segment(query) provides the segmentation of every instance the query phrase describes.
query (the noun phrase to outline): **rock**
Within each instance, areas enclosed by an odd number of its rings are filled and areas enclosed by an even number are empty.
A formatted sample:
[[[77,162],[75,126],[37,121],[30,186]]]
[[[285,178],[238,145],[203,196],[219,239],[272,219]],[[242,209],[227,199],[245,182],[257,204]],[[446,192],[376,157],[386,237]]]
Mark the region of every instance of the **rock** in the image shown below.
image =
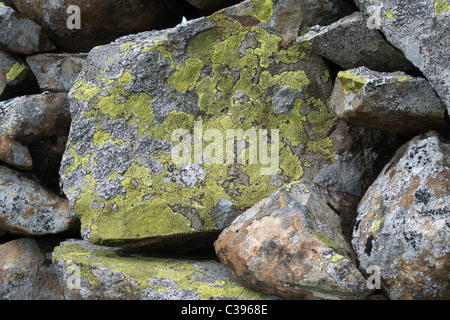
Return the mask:
[[[188,0],[186,1],[195,7],[202,10],[214,11],[220,9],[236,4],[242,1],[243,0],[192,0]]]
[[[207,17],[190,21],[175,28],[124,37],[109,45],[92,49],[70,94],[73,121],[68,144],[61,166],[62,185],[74,212],[82,215],[82,237],[92,243],[112,246],[151,245],[173,236],[182,237],[216,235],[238,215],[286,183],[305,177],[312,179],[322,168],[332,165],[340,155],[363,147],[351,144],[349,129],[341,125],[328,105],[332,90],[328,69],[320,57],[294,41],[284,47],[278,47],[283,38],[268,25],[278,29],[278,22],[289,17],[291,5],[301,8],[298,1],[287,7],[281,2],[264,1],[264,7],[258,2],[247,1]],[[233,144],[249,150],[250,157],[236,159]],[[252,137],[252,146],[243,144],[245,137],[236,130],[237,139],[231,135],[234,129]],[[359,154],[352,168],[362,164]],[[373,166],[365,160],[363,171]],[[222,143],[211,144],[212,137]],[[364,151],[372,153],[369,145]],[[182,247],[190,248],[185,241]]]
[[[450,299],[450,290],[448,274],[450,259],[450,247],[448,241],[450,234],[450,156],[450,144],[435,132],[430,132],[424,135],[416,137],[402,147],[366,193],[358,207],[358,215],[353,234],[352,244],[358,256],[361,270],[365,272],[372,266],[379,267],[382,288],[391,299]]]
[[[47,265],[45,257],[36,241],[30,238],[21,238],[0,245],[0,300],[60,300],[64,298],[56,276],[53,269]]]
[[[31,236],[61,233],[76,226],[78,222],[78,217],[69,211],[69,207],[67,199],[62,198],[46,190],[35,181],[25,175],[5,167],[0,167],[0,229],[16,234]]]
[[[339,20],[328,26],[315,26],[311,28],[309,32],[297,39],[298,42],[311,45],[315,52],[345,69],[351,69],[364,66],[372,70],[390,72],[401,70],[409,73],[417,70],[410,61],[406,59],[403,53],[388,43],[378,29],[369,29],[367,26],[368,15],[360,12],[356,12]]]
[[[248,289],[237,283],[222,264],[214,260],[200,260],[169,258],[147,257],[136,254],[128,255],[121,254],[118,248],[97,246],[78,240],[68,240],[56,247],[53,253],[53,264],[66,299],[71,300],[207,300],[215,299],[258,300],[272,298],[262,294]]]
[[[6,6],[0,2],[0,49],[13,53],[26,55],[41,52],[47,52],[55,49],[55,47],[45,34],[39,25],[19,14],[11,8]]]
[[[403,51],[407,59],[420,69],[433,87],[446,106],[450,113],[450,57],[448,48],[450,47],[450,36],[448,32],[450,28],[450,8],[448,1],[436,0],[415,1],[405,0],[381,0],[374,2],[370,0],[355,0],[358,6],[366,13],[370,11],[372,15],[371,20],[375,27],[379,27],[391,44]]]
[[[32,71],[36,77],[42,91],[61,92],[68,92],[73,86],[79,73],[81,72],[83,60],[85,60],[86,56],[85,54],[41,54],[27,57],[26,60]]]
[[[365,299],[371,292],[366,285],[366,281],[356,267],[356,258],[349,241],[350,232],[359,198],[342,191],[328,189],[318,184],[303,179],[286,186],[275,192],[238,217],[232,224],[221,233],[215,244],[216,253],[237,280],[248,288],[290,299]]]
[[[26,82],[30,71],[28,67],[22,60],[11,55],[1,50],[0,51],[0,101],[6,100],[12,98],[16,93],[20,91]]]
[[[432,129],[450,129],[445,120],[445,107],[426,79],[419,77],[411,77],[402,72],[385,73],[372,71],[364,67],[339,72],[335,85],[330,105],[339,117],[348,122],[359,125],[413,135]]]
[[[52,93],[50,94],[43,94],[24,96],[5,101],[0,103],[0,160],[1,160],[20,169],[29,171],[33,170],[33,160],[28,145],[37,143],[46,138],[53,138],[57,140],[60,137],[67,137],[71,120],[67,98],[67,94],[63,93]],[[60,153],[65,150],[59,150]]]
[[[106,44],[121,36],[156,29],[161,29],[174,26],[182,20],[182,13],[177,0],[120,1],[108,2],[100,0],[66,0],[62,1],[20,0],[13,0],[19,12],[28,18],[43,26],[50,38],[60,49],[71,52],[87,52],[96,46]],[[80,23],[79,30],[74,23],[77,12],[71,9],[74,5],[79,7],[79,19]]]

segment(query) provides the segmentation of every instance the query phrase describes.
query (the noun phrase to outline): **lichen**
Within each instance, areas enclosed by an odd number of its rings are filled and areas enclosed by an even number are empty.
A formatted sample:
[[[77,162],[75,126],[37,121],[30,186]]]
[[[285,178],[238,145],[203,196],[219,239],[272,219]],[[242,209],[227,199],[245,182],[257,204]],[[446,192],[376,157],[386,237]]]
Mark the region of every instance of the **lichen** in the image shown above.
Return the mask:
[[[251,290],[231,282],[231,278],[223,277],[219,280],[213,281],[201,281],[201,277],[207,275],[207,269],[201,269],[195,265],[198,261],[190,260],[178,260],[167,258],[144,257],[136,255],[120,256],[112,249],[105,247],[105,249],[87,247],[81,244],[73,243],[66,243],[55,248],[52,259],[54,263],[60,259],[64,262],[66,267],[75,263],[80,269],[81,277],[87,279],[92,287],[97,287],[99,283],[93,272],[96,269],[105,269],[124,275],[123,284],[137,283],[139,285],[128,285],[126,289],[138,298],[143,291],[148,288],[161,292],[171,289],[162,285],[153,285],[151,280],[167,279],[179,290],[190,290],[198,292],[201,300],[209,300],[218,297],[247,299],[245,300],[266,299],[266,295]],[[209,263],[218,263],[213,260]]]
[[[27,66],[22,64],[18,62],[16,62],[6,75],[6,79],[10,81],[16,80],[21,81],[24,79],[29,69]]]
[[[366,85],[366,83],[362,77],[358,77],[356,74],[346,71],[342,71],[338,73],[338,78],[342,85],[345,94],[350,94],[351,91],[353,91],[360,95],[364,86]]]
[[[330,262],[336,263],[339,259],[344,258],[344,256],[337,254],[335,254],[330,260]]]
[[[114,137],[103,128],[100,118],[104,115],[111,121],[124,120],[137,129],[139,138],[149,136],[165,141],[171,141],[173,130],[184,129],[193,134],[194,122],[201,121],[204,130],[217,129],[225,138],[227,129],[279,129],[279,166],[275,172],[282,181],[292,181],[300,179],[309,163],[294,150],[304,143],[306,152],[321,155],[325,161],[333,162],[332,141],[328,136],[329,130],[337,124],[337,118],[327,102],[317,99],[305,91],[312,84],[305,71],[297,66],[307,55],[309,49],[295,42],[280,48],[281,37],[269,32],[260,26],[244,26],[219,11],[208,18],[213,26],[191,38],[185,50],[185,59],[174,58],[174,50],[167,41],[159,40],[141,50],[143,55],[157,51],[171,73],[164,83],[175,99],[184,94],[195,94],[200,114],[192,114],[178,109],[172,111],[162,120],[157,123],[153,109],[156,99],[145,92],[129,93],[129,87],[133,80],[133,75],[126,71],[116,78],[110,79],[104,76],[105,68],[95,79],[104,84],[100,87],[80,81],[76,82],[72,94],[75,100],[87,102],[91,109],[84,112],[85,117],[97,122],[92,142],[100,147],[130,145],[132,149],[136,145]],[[149,168],[135,161],[122,173],[108,173],[113,181],[119,181],[124,191],[111,199],[102,198],[96,190],[98,183],[92,174],[85,174],[85,186],[75,200],[74,211],[82,216],[83,231],[90,230],[90,241],[94,243],[103,239],[143,238],[152,236],[191,232],[193,219],[201,221],[201,231],[217,230],[217,225],[210,212],[222,198],[230,199],[236,209],[243,210],[275,191],[278,187],[271,183],[273,174],[262,175],[261,170],[267,168],[268,164],[249,164],[247,155],[245,164],[236,165],[236,173],[230,174],[230,163],[202,163],[205,177],[190,187],[185,187],[168,178],[168,171],[177,171],[181,168],[172,161],[170,152],[161,150],[149,155],[147,159],[157,161],[162,170],[159,174],[150,173]],[[282,88],[288,88],[302,93],[292,103],[292,109],[289,114],[275,114],[270,93]],[[75,160],[63,173],[72,173],[78,168],[95,167],[96,155],[76,154],[74,147],[69,145],[67,155]],[[272,1],[254,1],[252,14],[261,21],[269,22],[273,12]],[[136,52],[135,42],[122,45],[120,54],[126,54],[131,49]],[[188,219],[179,212],[180,208],[190,208],[193,216]],[[274,73],[271,66],[275,64],[287,64],[282,72]],[[268,154],[275,148],[268,131]],[[313,129],[314,137],[307,136],[305,125]],[[211,142],[203,140],[200,147],[204,150]],[[307,107],[312,109],[306,116],[301,113]],[[330,72],[324,71],[323,76],[328,77]],[[203,70],[209,70],[207,75],[202,75]],[[191,161],[196,161],[191,153]]]
[[[310,230],[308,231],[314,235],[326,245],[336,250],[339,248],[337,244],[331,239],[327,236],[321,233],[313,231],[314,230]]]
[[[446,11],[450,9],[450,4],[449,6],[448,0],[434,0],[434,7],[435,13],[436,15],[440,15],[444,13]]]

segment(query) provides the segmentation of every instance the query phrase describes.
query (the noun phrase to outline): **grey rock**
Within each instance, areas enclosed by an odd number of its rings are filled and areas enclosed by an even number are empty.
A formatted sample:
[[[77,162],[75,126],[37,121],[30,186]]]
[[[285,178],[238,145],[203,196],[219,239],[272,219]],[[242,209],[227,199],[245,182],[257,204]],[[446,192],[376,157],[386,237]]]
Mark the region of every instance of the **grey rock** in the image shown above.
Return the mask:
[[[444,117],[446,108],[426,79],[419,77],[412,77],[402,72],[387,73],[372,71],[365,67],[344,71],[338,74],[330,104],[333,109],[339,117],[353,124],[387,130],[405,134],[413,135],[432,129],[449,129]]]
[[[59,150],[55,150],[56,153],[62,154],[64,145],[61,146],[68,134],[71,120],[69,109],[69,104],[66,93],[50,93],[48,94],[41,94],[18,97],[0,103],[0,159],[3,161],[20,169],[29,171],[33,170],[33,160],[29,149],[29,145],[40,141],[46,138],[63,138],[59,142]]]
[[[5,167],[0,167],[0,229],[11,233],[30,236],[54,234],[74,229],[79,221],[77,216],[69,211],[69,205],[67,200],[52,193],[41,187],[38,183],[27,176]]]
[[[425,0],[381,0],[374,2],[370,0],[355,0],[356,4],[366,13],[371,12],[372,18],[391,44],[402,51],[405,55],[426,77],[450,112],[450,53],[448,49],[450,45],[450,36],[448,32],[450,28],[450,8],[447,1]]]
[[[358,215],[353,232],[352,245],[358,256],[361,270],[366,274],[372,274],[377,266],[380,272],[381,287],[391,299],[450,299],[450,288],[448,274],[450,259],[450,248],[448,240],[450,236],[450,143],[434,132],[430,132],[424,135],[417,136],[402,147],[391,161],[384,169],[364,196],[358,207]]]
[[[174,237],[185,237],[213,235],[232,222],[235,217],[286,183],[303,177],[313,179],[316,174],[350,149],[357,159],[354,165],[365,181],[367,169],[374,165],[362,159],[363,149],[371,149],[370,143],[354,144],[348,129],[340,123],[328,104],[333,88],[326,65],[321,57],[294,41],[298,36],[300,26],[321,21],[323,15],[343,13],[330,2],[322,9],[318,3],[298,1],[247,1],[205,17],[187,22],[172,29],[142,33],[123,37],[110,44],[92,49],[70,94],[73,121],[68,144],[60,169],[62,185],[73,211],[82,215],[82,235],[92,243],[116,246],[154,246],[153,240],[160,244]],[[213,128],[222,135],[223,146],[231,142],[248,150],[254,148],[241,137],[226,140],[227,130],[255,130],[258,140],[273,146],[273,162],[237,163],[234,152],[227,160],[225,147],[222,159],[211,161],[212,153],[199,154],[192,149],[191,158],[178,162],[171,151],[183,151],[193,146],[211,147],[207,136],[199,137],[200,126],[203,134]],[[366,182],[358,182],[354,190],[361,193]],[[279,130],[279,152],[275,151],[277,147],[275,130]],[[299,10],[306,20],[297,21]],[[268,137],[262,134],[266,127],[269,131]],[[171,135],[180,132],[180,137]]]
[[[93,245],[81,240],[69,240],[63,242],[54,250],[52,260],[66,300],[205,300],[218,299],[259,300],[274,298],[246,288],[239,284],[222,264],[213,260],[201,260],[142,256],[138,254],[125,254],[118,248]]]
[[[54,45],[48,38],[40,26],[21,15],[11,8],[4,5],[0,5],[0,49],[17,54],[31,54],[41,52],[47,52],[55,49]]]
[[[386,41],[379,30],[375,29],[369,29],[367,25],[368,15],[361,12],[358,12],[340,19],[329,26],[315,26],[311,28],[309,32],[297,39],[298,42],[308,44],[312,46],[314,51],[345,69],[351,69],[363,66],[376,71],[394,72],[399,70],[407,72],[413,71],[416,69],[412,63],[405,58],[404,54]]]
[[[27,57],[26,60],[31,70],[34,74],[39,84],[39,86],[42,91],[62,92],[69,92],[82,68],[82,64],[87,55],[83,54],[41,54]]]

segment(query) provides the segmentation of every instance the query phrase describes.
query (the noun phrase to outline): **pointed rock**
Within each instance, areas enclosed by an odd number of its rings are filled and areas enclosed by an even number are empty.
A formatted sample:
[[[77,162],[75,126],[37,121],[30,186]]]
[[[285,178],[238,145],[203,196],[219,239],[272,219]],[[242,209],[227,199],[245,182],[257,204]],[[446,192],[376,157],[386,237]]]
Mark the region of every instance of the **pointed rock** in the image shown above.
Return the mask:
[[[343,191],[332,190],[303,179],[286,186],[264,199],[241,215],[227,228],[222,232],[215,245],[217,255],[239,282],[252,289],[290,299],[364,299],[372,292],[366,285],[366,281],[356,266],[356,257],[351,247],[349,238],[359,198]]]

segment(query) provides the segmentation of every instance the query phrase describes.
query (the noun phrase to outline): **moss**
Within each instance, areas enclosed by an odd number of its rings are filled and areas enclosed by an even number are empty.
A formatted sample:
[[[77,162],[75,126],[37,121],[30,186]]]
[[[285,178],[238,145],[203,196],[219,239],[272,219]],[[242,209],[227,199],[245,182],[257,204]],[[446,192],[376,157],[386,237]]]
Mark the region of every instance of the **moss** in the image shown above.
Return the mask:
[[[435,13],[436,15],[440,15],[446,11],[450,9],[450,4],[449,6],[448,0],[434,0],[434,7]]]
[[[6,79],[10,81],[16,80],[21,81],[25,78],[27,73],[28,73],[29,69],[27,66],[22,64],[18,62],[16,62],[6,75]]]
[[[342,71],[338,73],[338,78],[342,85],[345,94],[350,94],[351,91],[353,91],[360,95],[364,86],[366,85],[366,83],[362,77],[359,77],[352,73],[347,71]]]

